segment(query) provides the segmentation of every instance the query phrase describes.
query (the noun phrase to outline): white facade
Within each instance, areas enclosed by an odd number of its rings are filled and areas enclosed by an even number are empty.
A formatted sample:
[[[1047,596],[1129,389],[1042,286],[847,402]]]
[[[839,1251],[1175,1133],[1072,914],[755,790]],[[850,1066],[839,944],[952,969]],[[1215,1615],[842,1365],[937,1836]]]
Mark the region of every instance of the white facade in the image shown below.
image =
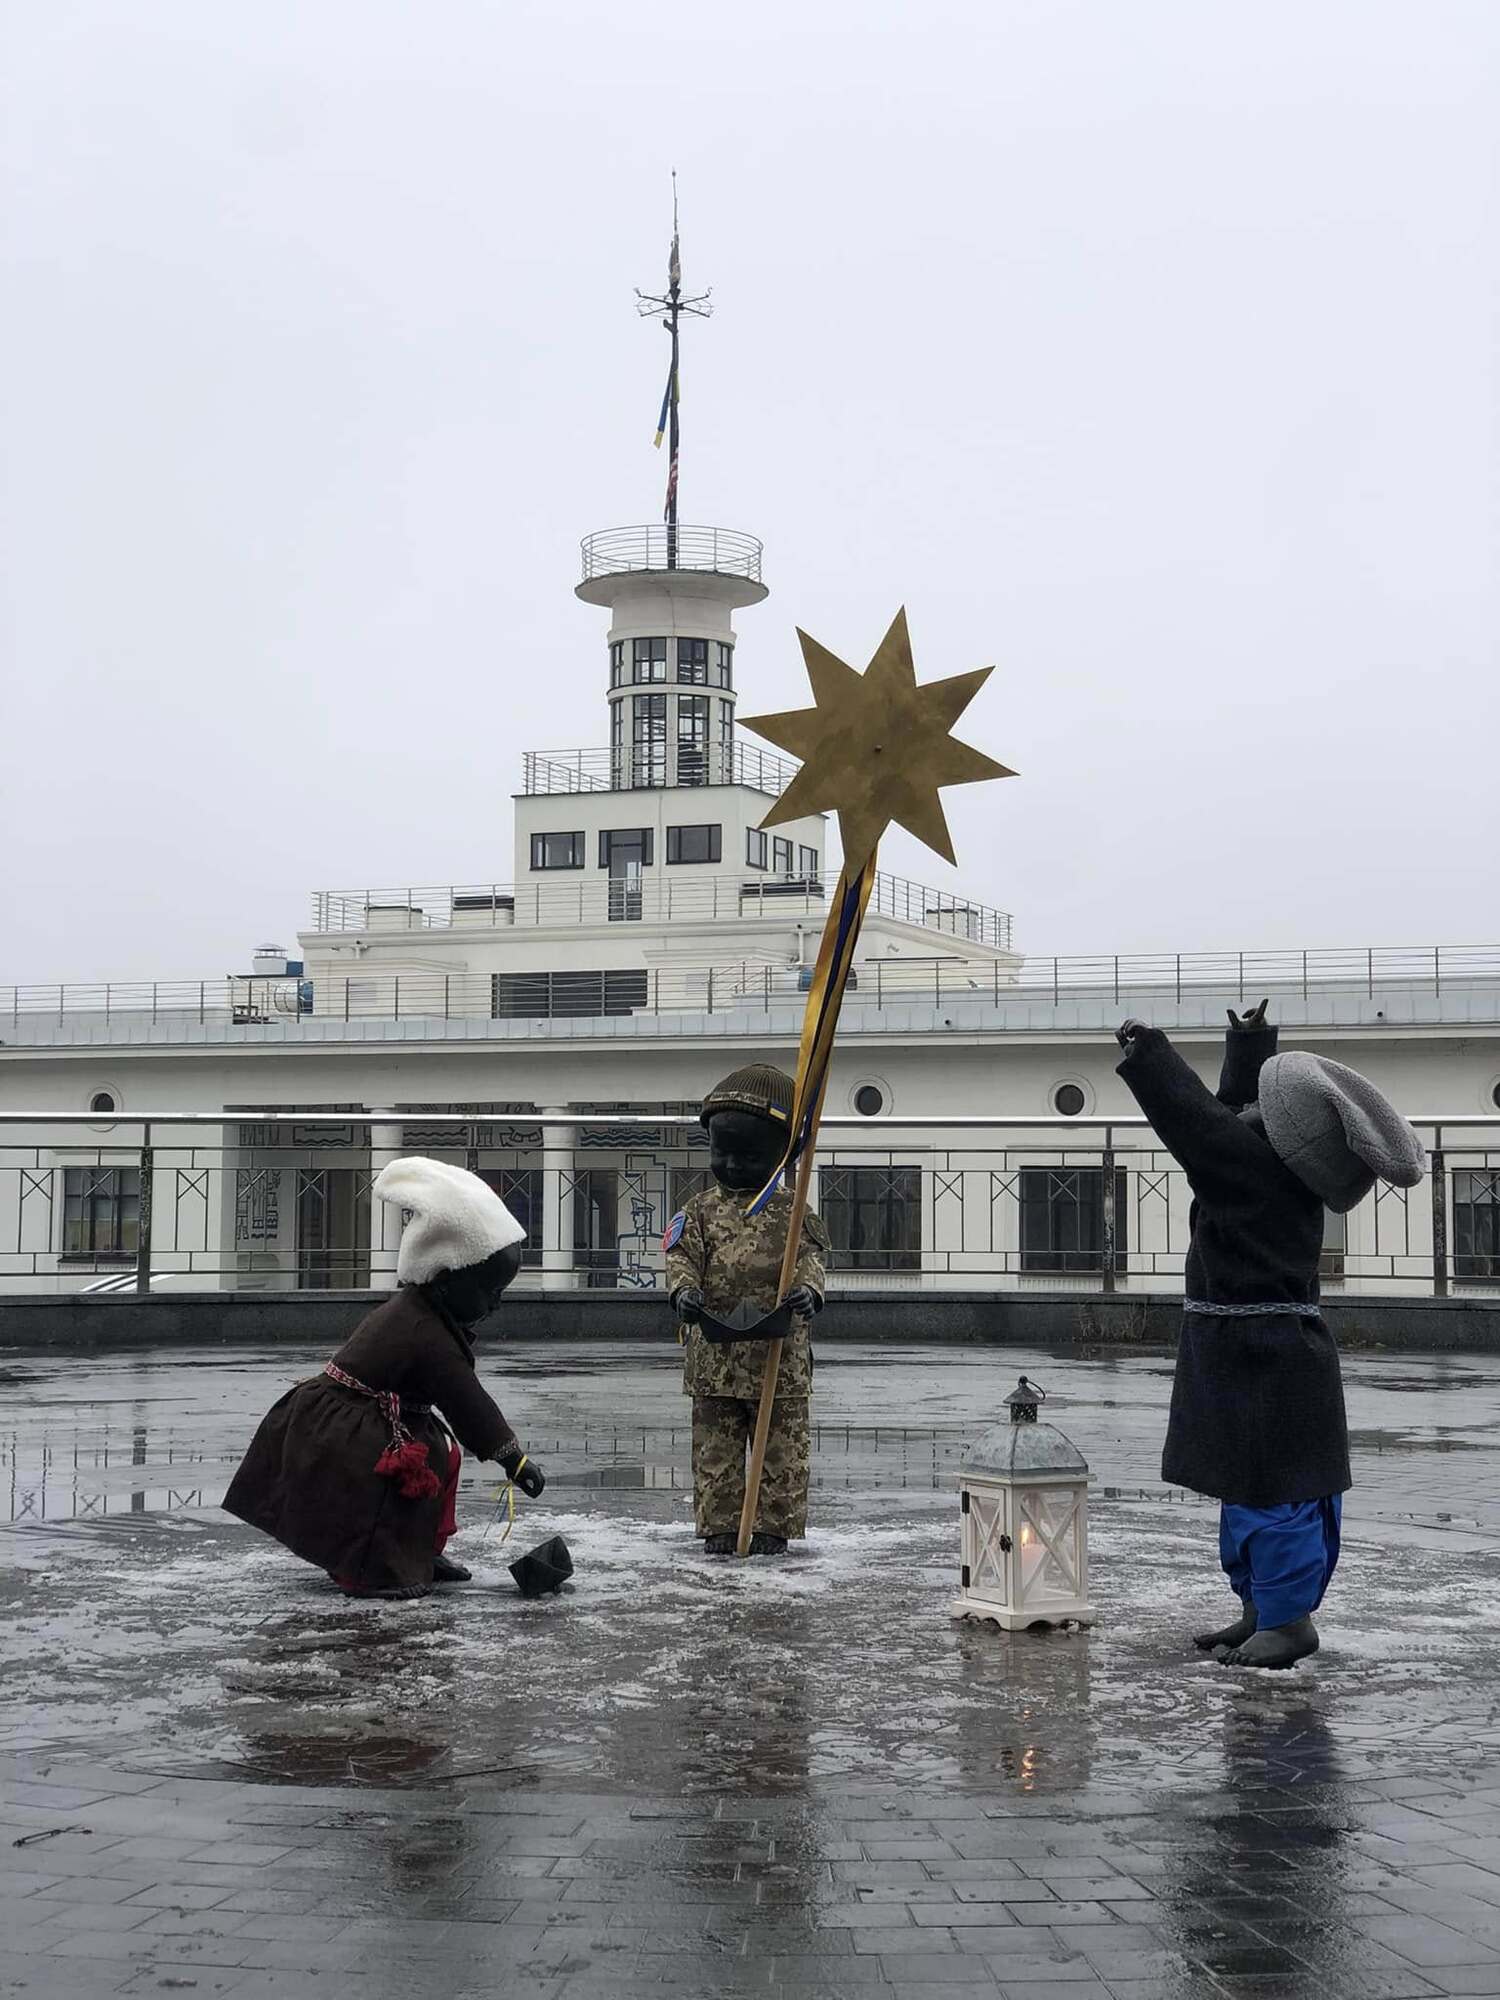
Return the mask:
[[[73,1113],[74,1126],[0,1125],[0,1290],[73,1290],[136,1272],[145,1191],[151,1194],[149,1280],[174,1288],[389,1287],[395,1236],[367,1194],[373,1172],[400,1149],[434,1151],[492,1174],[534,1223],[528,1284],[658,1284],[660,1229],[702,1165],[690,1126],[669,1122],[728,1069],[751,1059],[793,1065],[805,990],[834,875],[821,818],[777,829],[762,849],[755,829],[790,768],[732,733],[743,676],[732,614],[762,599],[758,543],[686,527],[666,569],[657,530],[590,538],[579,596],[612,613],[602,652],[580,680],[604,718],[605,746],[528,755],[508,861],[490,882],[430,889],[318,892],[299,961],[263,958],[244,980],[0,989],[0,1113]],[[1212,1081],[1227,1007],[1270,993],[1285,1046],[1306,1046],[1363,1070],[1416,1121],[1446,1120],[1440,1187],[1366,1202],[1330,1242],[1328,1283],[1373,1292],[1431,1292],[1440,1263],[1453,1290],[1485,1289],[1500,1272],[1500,953],[1358,952],[1036,962],[1013,950],[1008,917],[959,896],[882,876],[862,937],[832,1074],[829,1120],[819,1198],[842,1250],[836,1285],[1161,1292],[1179,1287],[1188,1194],[1115,1074],[1114,1024],[1127,1012],[1159,1022]],[[420,1114],[465,1113],[468,1128],[423,1126]],[[173,1126],[171,1114],[209,1114],[209,1127]],[[630,1109],[658,1117],[646,1128],[619,1123]]]

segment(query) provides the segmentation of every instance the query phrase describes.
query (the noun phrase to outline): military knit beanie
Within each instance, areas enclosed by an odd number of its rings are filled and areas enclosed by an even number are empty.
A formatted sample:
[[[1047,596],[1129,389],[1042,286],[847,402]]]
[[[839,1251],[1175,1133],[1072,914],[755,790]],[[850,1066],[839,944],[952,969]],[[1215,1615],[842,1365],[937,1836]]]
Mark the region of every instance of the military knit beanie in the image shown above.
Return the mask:
[[[784,1126],[789,1123],[795,1092],[794,1079],[781,1070],[769,1065],[751,1064],[735,1071],[720,1082],[704,1099],[699,1121],[706,1127],[713,1113],[729,1110],[740,1110],[767,1117]]]
[[[1412,1126],[1368,1079],[1346,1066],[1301,1050],[1273,1057],[1260,1069],[1258,1103],[1268,1141],[1282,1162],[1335,1213],[1354,1208],[1379,1179],[1403,1188],[1418,1184],[1427,1168],[1426,1151]]]

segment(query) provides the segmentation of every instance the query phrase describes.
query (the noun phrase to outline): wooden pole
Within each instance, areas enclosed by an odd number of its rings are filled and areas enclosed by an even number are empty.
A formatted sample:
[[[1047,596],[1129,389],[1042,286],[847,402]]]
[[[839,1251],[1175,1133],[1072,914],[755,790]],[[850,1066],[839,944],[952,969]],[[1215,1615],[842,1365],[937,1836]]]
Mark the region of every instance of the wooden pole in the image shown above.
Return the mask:
[[[779,1337],[769,1342],[758,1407],[737,1542],[737,1554],[742,1557],[748,1554],[755,1521],[780,1368],[783,1340]],[[784,1298],[790,1289],[800,1253],[803,1223],[809,1202],[814,1152],[822,1102],[814,1110],[808,1143],[800,1158],[777,1297]]]

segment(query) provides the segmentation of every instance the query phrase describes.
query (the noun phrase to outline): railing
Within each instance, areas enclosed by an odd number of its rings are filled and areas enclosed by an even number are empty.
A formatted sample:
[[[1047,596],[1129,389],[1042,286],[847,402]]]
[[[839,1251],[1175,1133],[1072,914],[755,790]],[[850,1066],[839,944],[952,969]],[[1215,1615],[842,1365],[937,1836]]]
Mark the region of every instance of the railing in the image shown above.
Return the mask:
[[[434,971],[378,972],[367,958],[306,979],[265,977],[201,980],[42,984],[0,988],[0,1030],[23,1042],[28,1024],[183,1024],[224,1029],[310,1021],[607,1019],[625,1015],[740,1014],[796,1007],[808,988],[810,966],[748,957],[699,967],[614,966],[596,969],[443,973]],[[860,1009],[995,1007],[1011,1002],[1141,1009],[1196,1000],[1238,1004],[1268,995],[1335,1015],[1336,1002],[1402,997],[1463,998],[1453,1017],[1477,1025],[1500,1021],[1500,954],[1447,952],[1437,964],[1416,951],[1373,967],[1367,954],[1354,952],[1342,978],[1335,968],[1314,969],[1311,954],[1266,955],[1205,955],[1201,966],[1188,958],[1024,961],[932,955],[874,958],[856,963],[850,982],[850,1030],[857,1031]],[[655,915],[692,921],[739,914],[821,925],[827,903],[820,882],[767,879],[681,887],[661,895],[626,884],[589,886],[574,908],[516,906],[507,890],[415,892],[454,897],[449,922],[487,927],[520,922],[629,922]],[[383,921],[347,928],[443,928],[443,916],[421,907],[350,899],[351,910],[378,909]],[[944,932],[967,916],[933,909],[926,926]],[[338,904],[331,898],[323,928],[337,929]]]
[[[405,1152],[437,1153],[486,1176],[528,1229],[523,1286],[663,1289],[662,1225],[707,1180],[704,1141],[690,1107],[638,1112],[477,1108],[403,1114],[374,1107],[336,1112],[64,1114],[0,1113],[0,1294],[91,1291],[106,1299],[173,1290],[393,1289],[401,1218],[370,1194],[380,1164]],[[815,1199],[831,1239],[831,1286],[1155,1294],[1180,1288],[1190,1197],[1185,1178],[1140,1117],[925,1116],[825,1119]],[[1414,1190],[1380,1187],[1345,1218],[1332,1218],[1323,1260],[1324,1285],[1357,1294],[1496,1297],[1500,1281],[1500,1115],[1425,1115],[1413,1119],[1431,1154],[1432,1177]]]
[[[805,874],[779,875],[770,870],[702,876],[656,866],[625,884],[588,865],[535,876],[524,882],[315,892],[311,930],[324,934],[465,928],[558,927],[624,922],[708,922],[753,917],[822,923],[826,912],[826,885],[820,877]],[[878,875],[870,907],[881,916],[1005,952],[1011,947],[1012,920],[1008,913],[883,872]]]
[[[667,743],[653,747],[594,748],[523,753],[523,791],[528,796],[668,789]],[[676,742],[673,790],[736,784],[771,797],[780,795],[800,767],[756,746],[736,741],[729,750],[717,745],[699,748]]]
[[[741,532],[707,526],[650,524],[600,531],[585,537],[581,544],[583,582],[610,575],[679,569],[723,575],[760,583],[763,545],[757,538]]]

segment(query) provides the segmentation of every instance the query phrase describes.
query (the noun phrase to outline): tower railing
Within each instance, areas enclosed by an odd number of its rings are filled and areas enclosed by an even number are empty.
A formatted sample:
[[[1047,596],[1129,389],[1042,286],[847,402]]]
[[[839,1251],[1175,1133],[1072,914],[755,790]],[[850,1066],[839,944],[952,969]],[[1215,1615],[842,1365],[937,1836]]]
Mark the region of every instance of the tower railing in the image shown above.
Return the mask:
[[[584,538],[581,544],[583,582],[610,575],[681,570],[723,575],[761,584],[762,542],[747,533],[714,527],[655,523],[599,531]]]
[[[661,789],[668,788],[668,746],[665,738],[654,744],[524,753],[523,792],[526,796]],[[693,744],[679,741],[675,745],[675,789],[736,784],[769,796],[781,794],[799,766],[755,745],[737,742],[731,746]]]

